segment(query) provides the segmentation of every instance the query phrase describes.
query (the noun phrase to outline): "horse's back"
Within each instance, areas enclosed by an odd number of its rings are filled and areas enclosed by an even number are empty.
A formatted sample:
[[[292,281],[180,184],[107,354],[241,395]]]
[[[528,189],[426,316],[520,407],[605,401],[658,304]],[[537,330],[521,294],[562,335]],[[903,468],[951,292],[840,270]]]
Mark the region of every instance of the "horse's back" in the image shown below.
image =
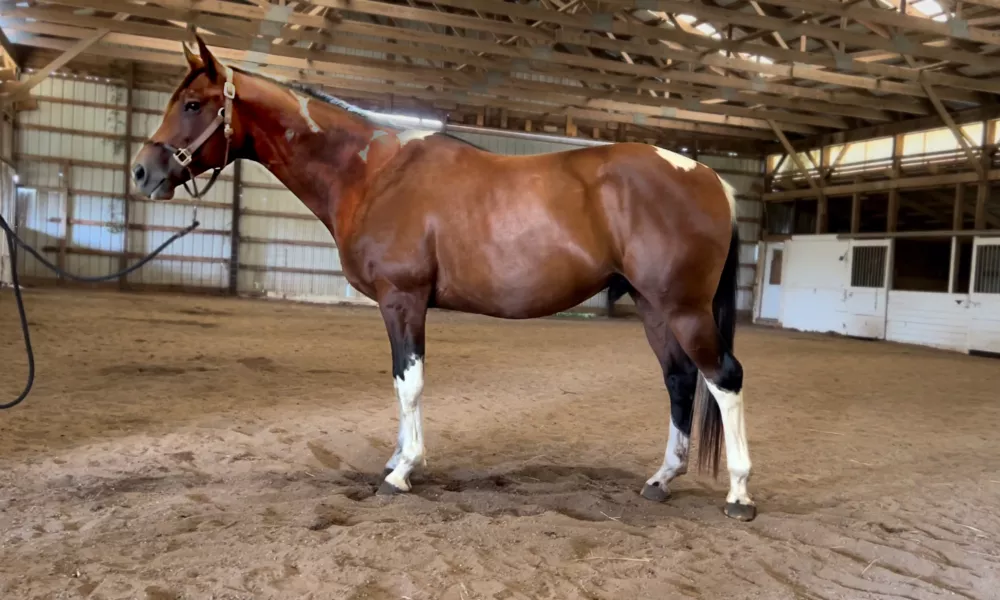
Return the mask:
[[[490,153],[455,140],[427,138],[401,156],[399,168],[388,171],[375,186],[364,229],[379,232],[382,264],[406,265],[434,279],[437,306],[507,317],[534,317],[570,308],[603,289],[612,275],[626,268],[631,255],[670,251],[669,237],[676,238],[694,217],[685,213],[685,196],[705,176],[692,174],[706,168],[644,144],[618,144],[527,156],[508,156]]]

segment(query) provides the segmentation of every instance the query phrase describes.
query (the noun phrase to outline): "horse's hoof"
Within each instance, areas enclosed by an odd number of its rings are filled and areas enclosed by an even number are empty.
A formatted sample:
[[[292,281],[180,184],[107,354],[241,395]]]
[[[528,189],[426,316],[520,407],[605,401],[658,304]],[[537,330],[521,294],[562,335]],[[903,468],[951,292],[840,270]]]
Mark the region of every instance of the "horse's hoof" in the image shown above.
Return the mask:
[[[382,496],[391,496],[401,494],[405,492],[387,481],[383,481],[377,491],[375,495]]]
[[[382,474],[383,479],[393,472],[394,469],[386,467],[383,471]]]
[[[730,518],[741,521],[748,522],[755,519],[757,512],[756,506],[752,504],[748,505],[733,502],[735,503],[727,503],[724,510],[725,515]]]
[[[642,497],[648,500],[656,502],[664,502],[670,497],[670,493],[666,486],[659,484],[651,484],[647,483],[643,487],[641,494]]]

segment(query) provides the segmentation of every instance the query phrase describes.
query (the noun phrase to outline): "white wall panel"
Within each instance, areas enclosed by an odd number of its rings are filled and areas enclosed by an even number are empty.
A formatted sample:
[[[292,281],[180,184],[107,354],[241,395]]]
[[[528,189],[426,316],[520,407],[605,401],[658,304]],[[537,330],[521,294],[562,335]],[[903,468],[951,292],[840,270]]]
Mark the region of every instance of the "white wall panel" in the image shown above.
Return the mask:
[[[953,294],[922,292],[898,291],[893,290],[888,293],[888,313],[886,333],[886,340],[963,351],[968,349],[969,328],[971,321],[970,305],[967,294]]]

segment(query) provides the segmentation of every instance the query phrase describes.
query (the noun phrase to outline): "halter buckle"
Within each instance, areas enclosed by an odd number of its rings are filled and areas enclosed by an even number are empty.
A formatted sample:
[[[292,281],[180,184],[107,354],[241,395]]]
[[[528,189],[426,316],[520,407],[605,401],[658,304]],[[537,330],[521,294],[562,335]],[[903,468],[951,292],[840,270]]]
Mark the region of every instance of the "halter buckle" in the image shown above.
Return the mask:
[[[173,158],[179,163],[181,167],[187,167],[192,161],[193,157],[191,152],[186,148],[180,148],[173,154]]]
[[[230,81],[226,81],[223,87],[223,96],[231,100],[236,98],[236,89],[234,84]]]

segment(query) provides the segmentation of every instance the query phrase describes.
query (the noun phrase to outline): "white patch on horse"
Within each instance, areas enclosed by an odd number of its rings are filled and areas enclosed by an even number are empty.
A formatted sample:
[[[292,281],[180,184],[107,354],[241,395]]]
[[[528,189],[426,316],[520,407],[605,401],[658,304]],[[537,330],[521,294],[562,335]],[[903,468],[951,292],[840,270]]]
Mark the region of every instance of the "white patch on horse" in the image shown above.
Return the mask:
[[[689,171],[695,169],[700,163],[686,156],[658,147],[654,147],[657,153],[662,158],[678,169],[684,171]]]
[[[402,376],[394,379],[394,385],[400,407],[400,429],[398,442],[400,447],[399,456],[394,455],[390,462],[395,461],[394,469],[384,480],[403,492],[410,490],[409,475],[418,463],[424,463],[424,448],[422,428],[421,405],[423,386],[423,359],[412,355],[407,362],[408,366]]]
[[[300,107],[300,114],[306,122],[307,126],[314,133],[319,133],[321,130],[318,124],[313,119],[310,114],[308,107],[309,98],[292,90],[288,90],[298,102]]]
[[[748,449],[746,434],[742,391],[734,392],[723,390],[705,378],[705,382],[719,406],[722,418],[726,451],[726,459],[730,475],[730,490],[727,496],[727,502],[747,505],[754,504],[747,490],[747,484],[751,470],[751,462]]]
[[[369,143],[362,150],[358,152],[358,156],[363,160],[361,161],[367,162],[367,156],[371,147],[371,144],[376,140],[389,134],[384,131],[380,130],[374,130],[371,137]]]
[[[408,129],[396,135],[401,147],[404,146],[411,141],[423,139],[439,132],[434,130],[424,130]]]
[[[734,224],[737,220],[737,200],[736,195],[737,193],[734,187],[717,174],[722,185],[725,194],[729,203],[731,211],[731,219]]]
[[[647,480],[647,485],[656,485],[665,488],[670,481],[676,477],[687,472],[689,447],[690,441],[689,436],[679,430],[671,418],[670,423],[668,440],[663,463],[661,467],[654,476]]]

